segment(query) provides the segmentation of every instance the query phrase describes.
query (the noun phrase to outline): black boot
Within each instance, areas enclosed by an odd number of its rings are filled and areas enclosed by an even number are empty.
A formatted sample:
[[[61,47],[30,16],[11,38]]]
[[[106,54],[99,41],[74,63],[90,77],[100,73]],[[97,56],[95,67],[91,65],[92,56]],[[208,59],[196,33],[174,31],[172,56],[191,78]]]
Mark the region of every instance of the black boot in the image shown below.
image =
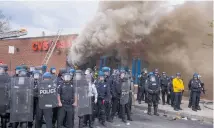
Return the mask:
[[[127,120],[132,121],[134,120],[130,117],[128,117]]]
[[[159,116],[159,115],[157,111],[158,107],[156,105],[154,108],[154,115]]]
[[[105,127],[106,127],[106,123],[103,121],[100,123]]]
[[[151,115],[151,107],[148,107],[148,111],[147,114],[150,115]]]
[[[197,110],[201,110],[200,105],[199,107],[198,105]]]
[[[194,107],[192,107],[192,110],[196,112],[197,112],[197,109]]]

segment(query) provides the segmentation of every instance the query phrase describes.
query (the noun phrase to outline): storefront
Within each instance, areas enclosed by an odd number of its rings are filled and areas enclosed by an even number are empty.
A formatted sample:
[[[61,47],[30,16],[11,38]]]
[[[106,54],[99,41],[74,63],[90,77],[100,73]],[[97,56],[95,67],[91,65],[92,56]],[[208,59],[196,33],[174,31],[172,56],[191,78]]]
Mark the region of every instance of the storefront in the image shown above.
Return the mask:
[[[24,38],[20,38],[4,40],[0,40],[0,61],[3,63],[8,64],[9,70],[15,71],[14,70],[16,66],[21,64],[25,64],[29,66],[37,66],[42,65],[44,58],[52,43],[56,40],[57,36],[47,36],[45,37],[40,37]],[[66,35],[60,36],[55,49],[48,63],[48,67],[52,67],[53,66],[57,68],[58,69],[66,66],[66,55],[69,48],[72,44],[72,42],[77,36],[76,34],[72,34],[70,35]],[[14,54],[9,54],[9,46],[14,46]]]

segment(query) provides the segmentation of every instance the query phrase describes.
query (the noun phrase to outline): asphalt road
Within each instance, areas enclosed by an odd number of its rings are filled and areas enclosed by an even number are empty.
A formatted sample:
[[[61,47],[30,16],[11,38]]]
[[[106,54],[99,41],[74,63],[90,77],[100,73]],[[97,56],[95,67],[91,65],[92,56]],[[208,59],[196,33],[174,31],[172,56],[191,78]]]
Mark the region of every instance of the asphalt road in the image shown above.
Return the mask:
[[[154,116],[150,116],[144,113],[143,110],[135,109],[133,111],[132,117],[134,121],[129,122],[130,124],[131,125],[124,124],[119,118],[115,118],[113,123],[107,123],[107,127],[106,128],[213,128],[213,124],[206,123],[197,121],[185,120],[179,119],[181,120],[171,120],[167,117],[159,116],[160,117]],[[105,128],[99,124],[97,120],[96,121],[94,127],[95,128]],[[78,122],[76,119],[75,124],[75,128],[78,128]]]

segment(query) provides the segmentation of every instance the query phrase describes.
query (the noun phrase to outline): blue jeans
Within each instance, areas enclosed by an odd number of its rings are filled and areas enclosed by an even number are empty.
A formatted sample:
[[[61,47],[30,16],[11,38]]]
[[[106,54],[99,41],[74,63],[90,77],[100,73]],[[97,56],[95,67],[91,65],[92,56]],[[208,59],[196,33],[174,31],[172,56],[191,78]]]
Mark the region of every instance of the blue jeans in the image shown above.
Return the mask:
[[[182,92],[177,92],[173,93],[175,94],[174,107],[174,109],[180,109],[181,100],[182,96]]]

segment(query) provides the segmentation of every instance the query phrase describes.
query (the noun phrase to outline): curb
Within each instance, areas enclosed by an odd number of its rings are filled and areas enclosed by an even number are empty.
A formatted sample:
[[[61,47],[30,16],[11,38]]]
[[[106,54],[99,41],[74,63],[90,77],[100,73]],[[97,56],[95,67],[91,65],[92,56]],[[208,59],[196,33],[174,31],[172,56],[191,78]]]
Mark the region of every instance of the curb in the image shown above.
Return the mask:
[[[214,122],[213,118],[206,117],[202,116],[194,115],[182,112],[177,112],[173,111],[175,112],[171,111],[167,111],[163,109],[160,109],[159,107],[158,112],[165,115],[169,115],[168,114],[177,117],[175,116],[186,117],[191,120],[192,118],[202,121],[210,123],[214,124],[212,123]],[[136,108],[142,110],[147,110],[148,107],[147,106],[139,105],[133,105],[133,108]]]

